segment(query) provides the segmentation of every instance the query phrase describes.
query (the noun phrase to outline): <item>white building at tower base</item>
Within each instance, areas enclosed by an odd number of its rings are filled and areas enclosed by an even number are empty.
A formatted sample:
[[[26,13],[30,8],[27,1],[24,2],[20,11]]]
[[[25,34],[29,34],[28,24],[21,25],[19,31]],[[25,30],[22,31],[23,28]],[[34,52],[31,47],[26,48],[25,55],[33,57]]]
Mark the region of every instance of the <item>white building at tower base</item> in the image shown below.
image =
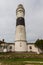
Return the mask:
[[[8,43],[2,40],[2,41],[0,41],[0,52],[29,52],[29,53],[31,52],[31,53],[36,53],[36,54],[39,54],[43,52],[39,48],[35,47],[35,43],[26,43],[26,46],[27,46],[26,50],[24,51],[23,45],[21,46],[20,45],[16,45],[20,47],[17,47],[18,50],[15,50],[15,43]],[[21,48],[23,51],[21,51]],[[19,50],[19,51],[18,50]]]

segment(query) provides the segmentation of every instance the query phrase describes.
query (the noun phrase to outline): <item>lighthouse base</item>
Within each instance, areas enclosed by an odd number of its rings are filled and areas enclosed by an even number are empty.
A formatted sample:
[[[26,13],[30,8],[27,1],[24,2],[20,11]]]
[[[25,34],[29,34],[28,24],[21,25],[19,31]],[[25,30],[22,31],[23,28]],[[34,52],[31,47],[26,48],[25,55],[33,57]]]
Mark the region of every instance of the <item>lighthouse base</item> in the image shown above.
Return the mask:
[[[26,52],[27,50],[27,46],[26,42],[25,42],[19,41],[21,42],[15,42],[15,52]]]

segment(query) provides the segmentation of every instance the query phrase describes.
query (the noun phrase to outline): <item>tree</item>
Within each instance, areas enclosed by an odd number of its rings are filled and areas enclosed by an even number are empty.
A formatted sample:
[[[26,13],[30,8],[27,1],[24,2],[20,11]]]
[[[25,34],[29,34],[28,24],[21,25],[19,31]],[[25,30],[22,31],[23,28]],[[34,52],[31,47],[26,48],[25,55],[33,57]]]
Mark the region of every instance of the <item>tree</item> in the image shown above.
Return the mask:
[[[39,39],[35,42],[35,46],[39,48],[43,51],[43,40],[41,39],[40,41]]]

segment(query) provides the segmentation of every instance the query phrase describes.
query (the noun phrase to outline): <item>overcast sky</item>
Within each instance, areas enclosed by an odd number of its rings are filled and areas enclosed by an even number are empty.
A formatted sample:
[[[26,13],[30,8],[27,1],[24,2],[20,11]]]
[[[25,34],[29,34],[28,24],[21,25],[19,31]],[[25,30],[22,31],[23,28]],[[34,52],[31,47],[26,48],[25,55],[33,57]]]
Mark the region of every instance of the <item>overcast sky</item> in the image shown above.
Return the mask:
[[[25,17],[26,31],[26,37],[28,38],[26,38],[28,42],[33,42],[37,40],[38,39],[43,39],[43,0],[0,0],[0,40],[2,40],[4,38],[6,42],[14,42],[15,40],[15,32],[16,28],[15,30],[16,26],[16,9],[18,5],[19,4],[23,4],[23,5],[25,9]]]

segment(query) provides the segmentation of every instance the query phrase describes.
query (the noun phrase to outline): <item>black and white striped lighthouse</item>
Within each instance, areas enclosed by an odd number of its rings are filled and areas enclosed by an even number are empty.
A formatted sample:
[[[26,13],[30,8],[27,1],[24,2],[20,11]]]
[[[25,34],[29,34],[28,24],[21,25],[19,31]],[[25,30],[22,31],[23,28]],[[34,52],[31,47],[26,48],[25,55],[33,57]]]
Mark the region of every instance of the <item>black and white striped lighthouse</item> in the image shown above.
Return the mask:
[[[25,10],[22,4],[19,4],[16,10],[16,26],[15,39],[15,51],[19,52],[17,51],[22,52],[26,52],[27,50],[26,40],[26,36],[25,23],[25,17],[24,19],[25,15]]]

